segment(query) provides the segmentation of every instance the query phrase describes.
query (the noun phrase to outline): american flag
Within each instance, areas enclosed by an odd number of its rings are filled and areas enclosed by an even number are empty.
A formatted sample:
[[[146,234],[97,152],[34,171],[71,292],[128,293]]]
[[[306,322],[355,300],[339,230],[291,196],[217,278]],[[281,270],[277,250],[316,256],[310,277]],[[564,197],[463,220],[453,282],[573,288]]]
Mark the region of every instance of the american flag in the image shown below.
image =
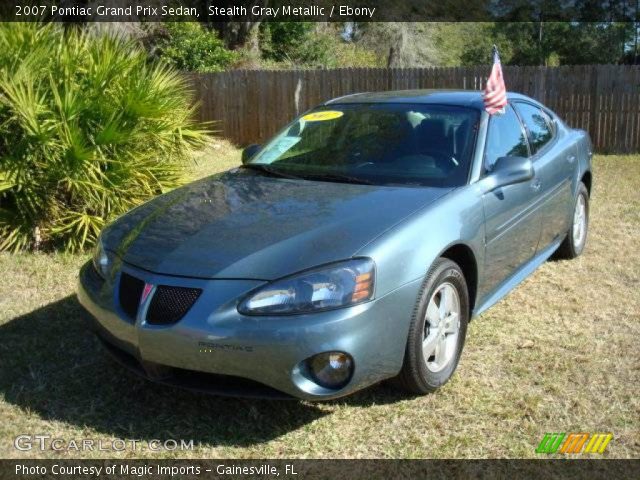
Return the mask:
[[[484,93],[484,98],[485,110],[491,115],[502,111],[507,104],[506,89],[503,77],[500,60],[496,46],[494,44],[493,51],[493,65]]]

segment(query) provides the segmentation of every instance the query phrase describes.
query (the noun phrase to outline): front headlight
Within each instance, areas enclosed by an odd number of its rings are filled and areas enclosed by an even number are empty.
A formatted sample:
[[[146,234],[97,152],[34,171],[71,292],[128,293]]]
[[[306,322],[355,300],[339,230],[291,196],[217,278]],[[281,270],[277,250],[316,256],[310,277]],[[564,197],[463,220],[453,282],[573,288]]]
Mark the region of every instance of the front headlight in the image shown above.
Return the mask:
[[[238,311],[243,314],[251,315],[300,314],[350,306],[370,300],[373,296],[374,290],[375,271],[374,262],[367,258],[361,258],[328,265],[291,276],[271,283],[251,293],[238,307]]]
[[[112,255],[104,249],[104,246],[100,238],[96,243],[94,248],[93,255],[92,259],[94,268],[102,277],[106,279],[108,275],[112,265]]]

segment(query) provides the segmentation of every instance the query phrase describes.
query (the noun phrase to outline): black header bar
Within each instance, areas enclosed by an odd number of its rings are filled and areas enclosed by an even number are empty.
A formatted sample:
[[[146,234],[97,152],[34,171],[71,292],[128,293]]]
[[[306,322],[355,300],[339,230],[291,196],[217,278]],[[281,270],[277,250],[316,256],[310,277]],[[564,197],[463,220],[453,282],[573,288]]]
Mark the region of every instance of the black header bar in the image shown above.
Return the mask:
[[[72,460],[0,460],[0,476],[3,480],[36,478],[124,480],[131,479],[172,479],[190,480],[201,479],[270,478],[282,480],[337,479],[363,480],[400,478],[413,479],[456,479],[460,478],[489,479],[522,479],[541,478],[609,480],[616,478],[640,478],[640,460],[581,459],[570,460],[565,459],[517,460],[239,460],[227,459],[205,460]]]
[[[60,0],[14,0],[0,4],[0,21],[104,22],[121,22],[196,21],[209,23],[235,21],[320,21],[343,22],[352,21],[365,22],[369,21],[386,22],[394,21],[417,22],[470,22],[489,21],[534,22],[570,21],[575,22],[640,22],[640,0],[287,0],[141,0],[137,1],[119,0]]]

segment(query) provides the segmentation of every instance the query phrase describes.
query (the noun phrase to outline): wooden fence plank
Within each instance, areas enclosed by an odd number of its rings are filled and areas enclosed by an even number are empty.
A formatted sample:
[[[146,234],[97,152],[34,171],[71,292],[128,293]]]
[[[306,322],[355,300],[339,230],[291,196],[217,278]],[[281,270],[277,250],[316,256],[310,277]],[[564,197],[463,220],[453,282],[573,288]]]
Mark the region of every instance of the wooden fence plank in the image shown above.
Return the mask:
[[[382,91],[400,89],[441,88],[480,90],[484,87],[489,70],[487,66],[470,67],[420,68],[359,68],[275,71],[243,70],[201,74],[186,74],[199,105],[197,118],[202,121],[215,121],[214,130],[239,145],[264,141],[294,117],[310,108],[331,98],[364,91]],[[544,103],[559,114],[569,125],[589,131],[596,151],[616,153],[640,152],[640,66],[585,65],[566,67],[527,67],[505,66],[504,73],[508,89],[524,93]]]

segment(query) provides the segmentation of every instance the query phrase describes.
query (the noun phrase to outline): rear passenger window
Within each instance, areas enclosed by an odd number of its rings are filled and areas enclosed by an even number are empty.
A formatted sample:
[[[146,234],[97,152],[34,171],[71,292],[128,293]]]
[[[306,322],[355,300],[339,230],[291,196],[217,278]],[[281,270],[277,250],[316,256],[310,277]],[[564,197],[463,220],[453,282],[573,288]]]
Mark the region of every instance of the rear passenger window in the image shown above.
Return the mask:
[[[507,105],[504,114],[496,114],[491,116],[489,124],[485,150],[485,167],[486,171],[491,171],[497,159],[506,156],[513,156],[528,157],[528,152],[526,136],[519,119],[510,105]]]
[[[546,113],[541,109],[533,105],[525,103],[516,103],[516,107],[522,118],[529,132],[531,149],[533,155],[550,142],[553,136],[550,119]]]

